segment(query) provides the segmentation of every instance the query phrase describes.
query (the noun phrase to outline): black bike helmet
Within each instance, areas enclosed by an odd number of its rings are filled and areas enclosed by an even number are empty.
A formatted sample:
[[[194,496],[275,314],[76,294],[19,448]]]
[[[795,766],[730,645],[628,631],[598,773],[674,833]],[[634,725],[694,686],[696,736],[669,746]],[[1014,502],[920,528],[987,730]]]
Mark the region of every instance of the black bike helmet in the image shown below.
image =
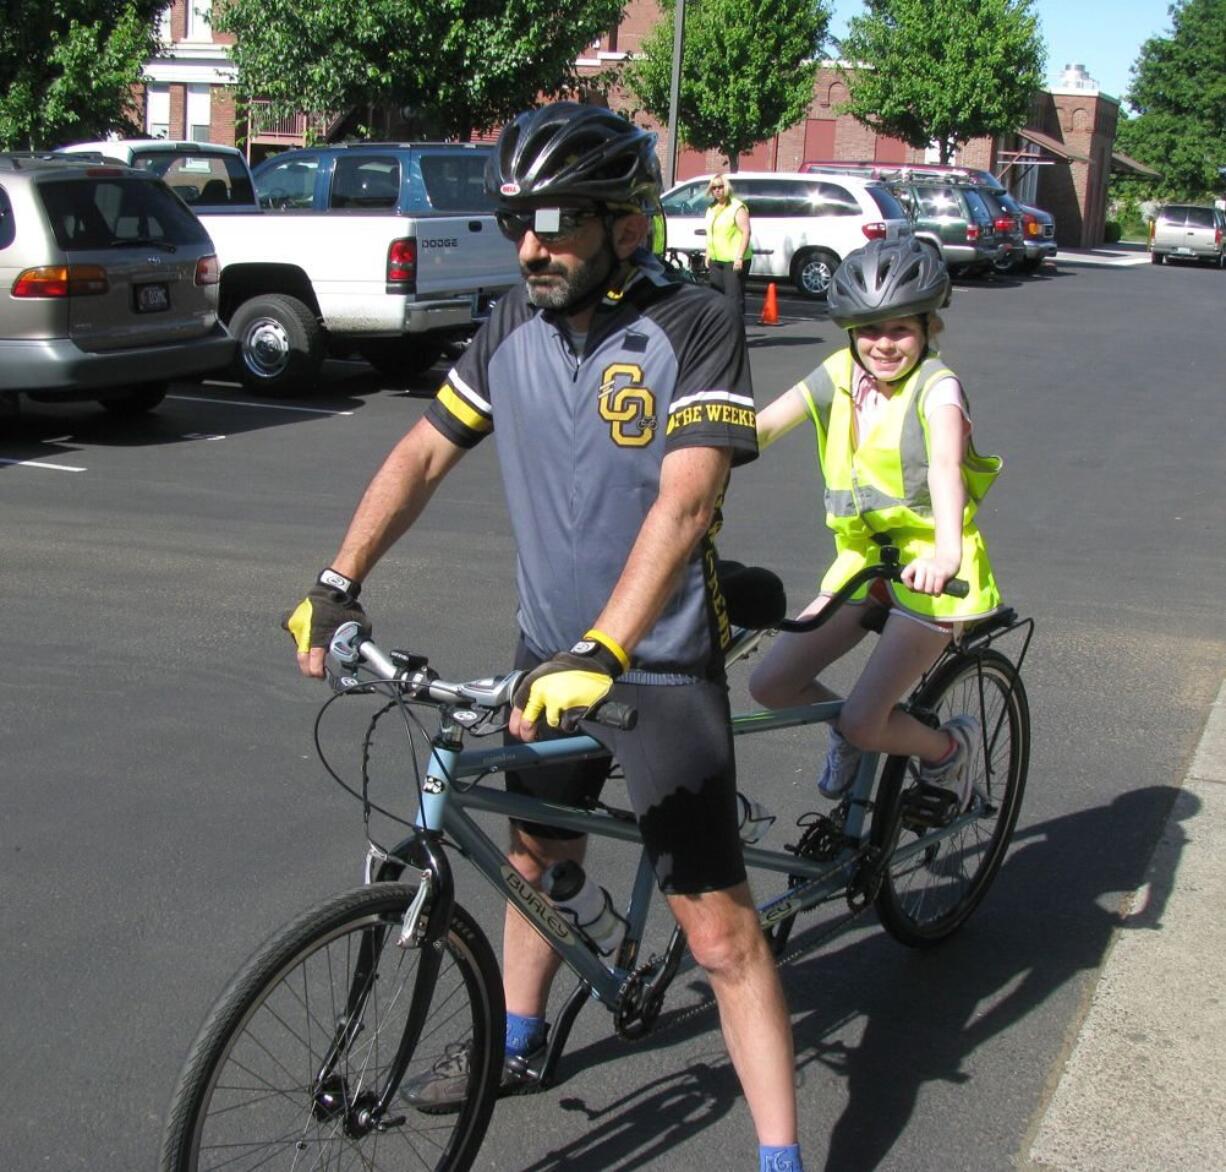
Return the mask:
[[[651,211],[657,207],[662,180],[655,152],[656,134],[635,126],[609,109],[572,102],[559,102],[520,114],[504,128],[484,171],[486,191],[504,207],[515,208],[531,203],[579,201]]]
[[[830,318],[840,327],[848,330],[894,318],[925,315],[949,304],[950,280],[945,266],[934,252],[918,243],[912,236],[893,241],[875,240],[848,254],[836,271],[829,287],[827,303]]]

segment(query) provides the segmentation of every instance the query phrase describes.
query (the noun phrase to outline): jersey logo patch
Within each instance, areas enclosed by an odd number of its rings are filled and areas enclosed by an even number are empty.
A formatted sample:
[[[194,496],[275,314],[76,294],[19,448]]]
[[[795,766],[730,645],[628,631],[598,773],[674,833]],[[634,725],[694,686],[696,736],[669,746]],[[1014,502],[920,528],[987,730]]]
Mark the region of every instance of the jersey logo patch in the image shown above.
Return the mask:
[[[619,447],[644,447],[653,440],[657,427],[655,394],[642,383],[644,372],[636,363],[612,363],[603,371],[598,399],[600,417],[609,424],[612,441]]]

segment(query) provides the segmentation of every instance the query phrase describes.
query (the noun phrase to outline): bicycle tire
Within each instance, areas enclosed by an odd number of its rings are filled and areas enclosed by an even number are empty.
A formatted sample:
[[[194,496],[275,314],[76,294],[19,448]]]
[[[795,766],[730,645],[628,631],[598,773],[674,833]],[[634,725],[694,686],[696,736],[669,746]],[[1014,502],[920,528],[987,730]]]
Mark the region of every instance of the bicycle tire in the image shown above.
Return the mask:
[[[161,1156],[161,1172],[198,1172],[224,1166],[228,1171],[336,1166],[464,1172],[473,1163],[489,1123],[501,1077],[505,1016],[501,979],[492,948],[472,918],[458,904],[439,947],[442,955],[425,1022],[404,1079],[428,1070],[455,1045],[471,1046],[469,1095],[459,1111],[448,1116],[420,1114],[394,1097],[386,1118],[403,1120],[381,1131],[354,1126],[359,1106],[373,1103],[400,1041],[419,966],[419,948],[399,949],[397,936],[415,888],[379,882],[329,899],[274,934],[253,954],[211,1010],[189,1054],[170,1105]],[[349,1012],[364,958],[375,962],[355,1012]],[[325,1064],[333,1070],[325,1086],[319,1079]]]
[[[918,787],[918,762],[913,758],[889,757],[884,765],[869,839],[886,856],[898,845],[933,836],[932,848],[887,867],[875,903],[883,927],[899,942],[916,948],[941,942],[961,927],[983,900],[1002,863],[1018,817],[1028,769],[1030,738],[1029,706],[1022,681],[1013,663],[997,651],[987,649],[955,656],[932,676],[914,698],[913,707],[933,713],[939,724],[956,714],[968,712],[979,720],[982,733],[971,764],[975,818],[951,834],[926,827],[907,817],[907,799]]]

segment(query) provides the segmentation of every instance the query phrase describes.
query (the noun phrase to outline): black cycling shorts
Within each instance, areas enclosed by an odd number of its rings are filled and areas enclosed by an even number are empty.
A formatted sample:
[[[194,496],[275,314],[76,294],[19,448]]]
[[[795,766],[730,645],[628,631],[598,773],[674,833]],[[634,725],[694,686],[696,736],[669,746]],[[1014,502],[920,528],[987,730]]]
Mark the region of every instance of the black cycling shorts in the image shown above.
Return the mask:
[[[609,698],[637,709],[637,727],[628,732],[585,721],[582,730],[606,745],[622,767],[630,801],[661,890],[670,894],[693,894],[730,888],[746,879],[739,835],[735,769],[727,691],[722,683],[702,681],[677,685],[615,683]],[[508,791],[576,805],[590,805],[598,798],[612,764],[612,758],[546,766],[526,772],[508,771],[505,778]],[[582,836],[577,832],[514,819],[524,832],[541,839],[574,839]],[[516,668],[529,670],[541,661],[521,643],[516,655]],[[562,735],[542,724],[540,738]]]

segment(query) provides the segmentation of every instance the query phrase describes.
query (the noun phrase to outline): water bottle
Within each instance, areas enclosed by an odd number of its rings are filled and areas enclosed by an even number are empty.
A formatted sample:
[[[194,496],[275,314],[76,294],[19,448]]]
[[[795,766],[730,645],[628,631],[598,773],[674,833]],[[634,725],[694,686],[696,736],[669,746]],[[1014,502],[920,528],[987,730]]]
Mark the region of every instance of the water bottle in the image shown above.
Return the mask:
[[[577,862],[566,860],[552,865],[542,876],[542,887],[552,902],[586,936],[600,956],[609,958],[615,955],[627,928],[626,921],[614,911],[609,893],[594,882]]]
[[[762,838],[776,819],[775,815],[765,806],[739,792],[737,793],[739,816],[739,836],[742,842],[747,845],[756,843]]]

